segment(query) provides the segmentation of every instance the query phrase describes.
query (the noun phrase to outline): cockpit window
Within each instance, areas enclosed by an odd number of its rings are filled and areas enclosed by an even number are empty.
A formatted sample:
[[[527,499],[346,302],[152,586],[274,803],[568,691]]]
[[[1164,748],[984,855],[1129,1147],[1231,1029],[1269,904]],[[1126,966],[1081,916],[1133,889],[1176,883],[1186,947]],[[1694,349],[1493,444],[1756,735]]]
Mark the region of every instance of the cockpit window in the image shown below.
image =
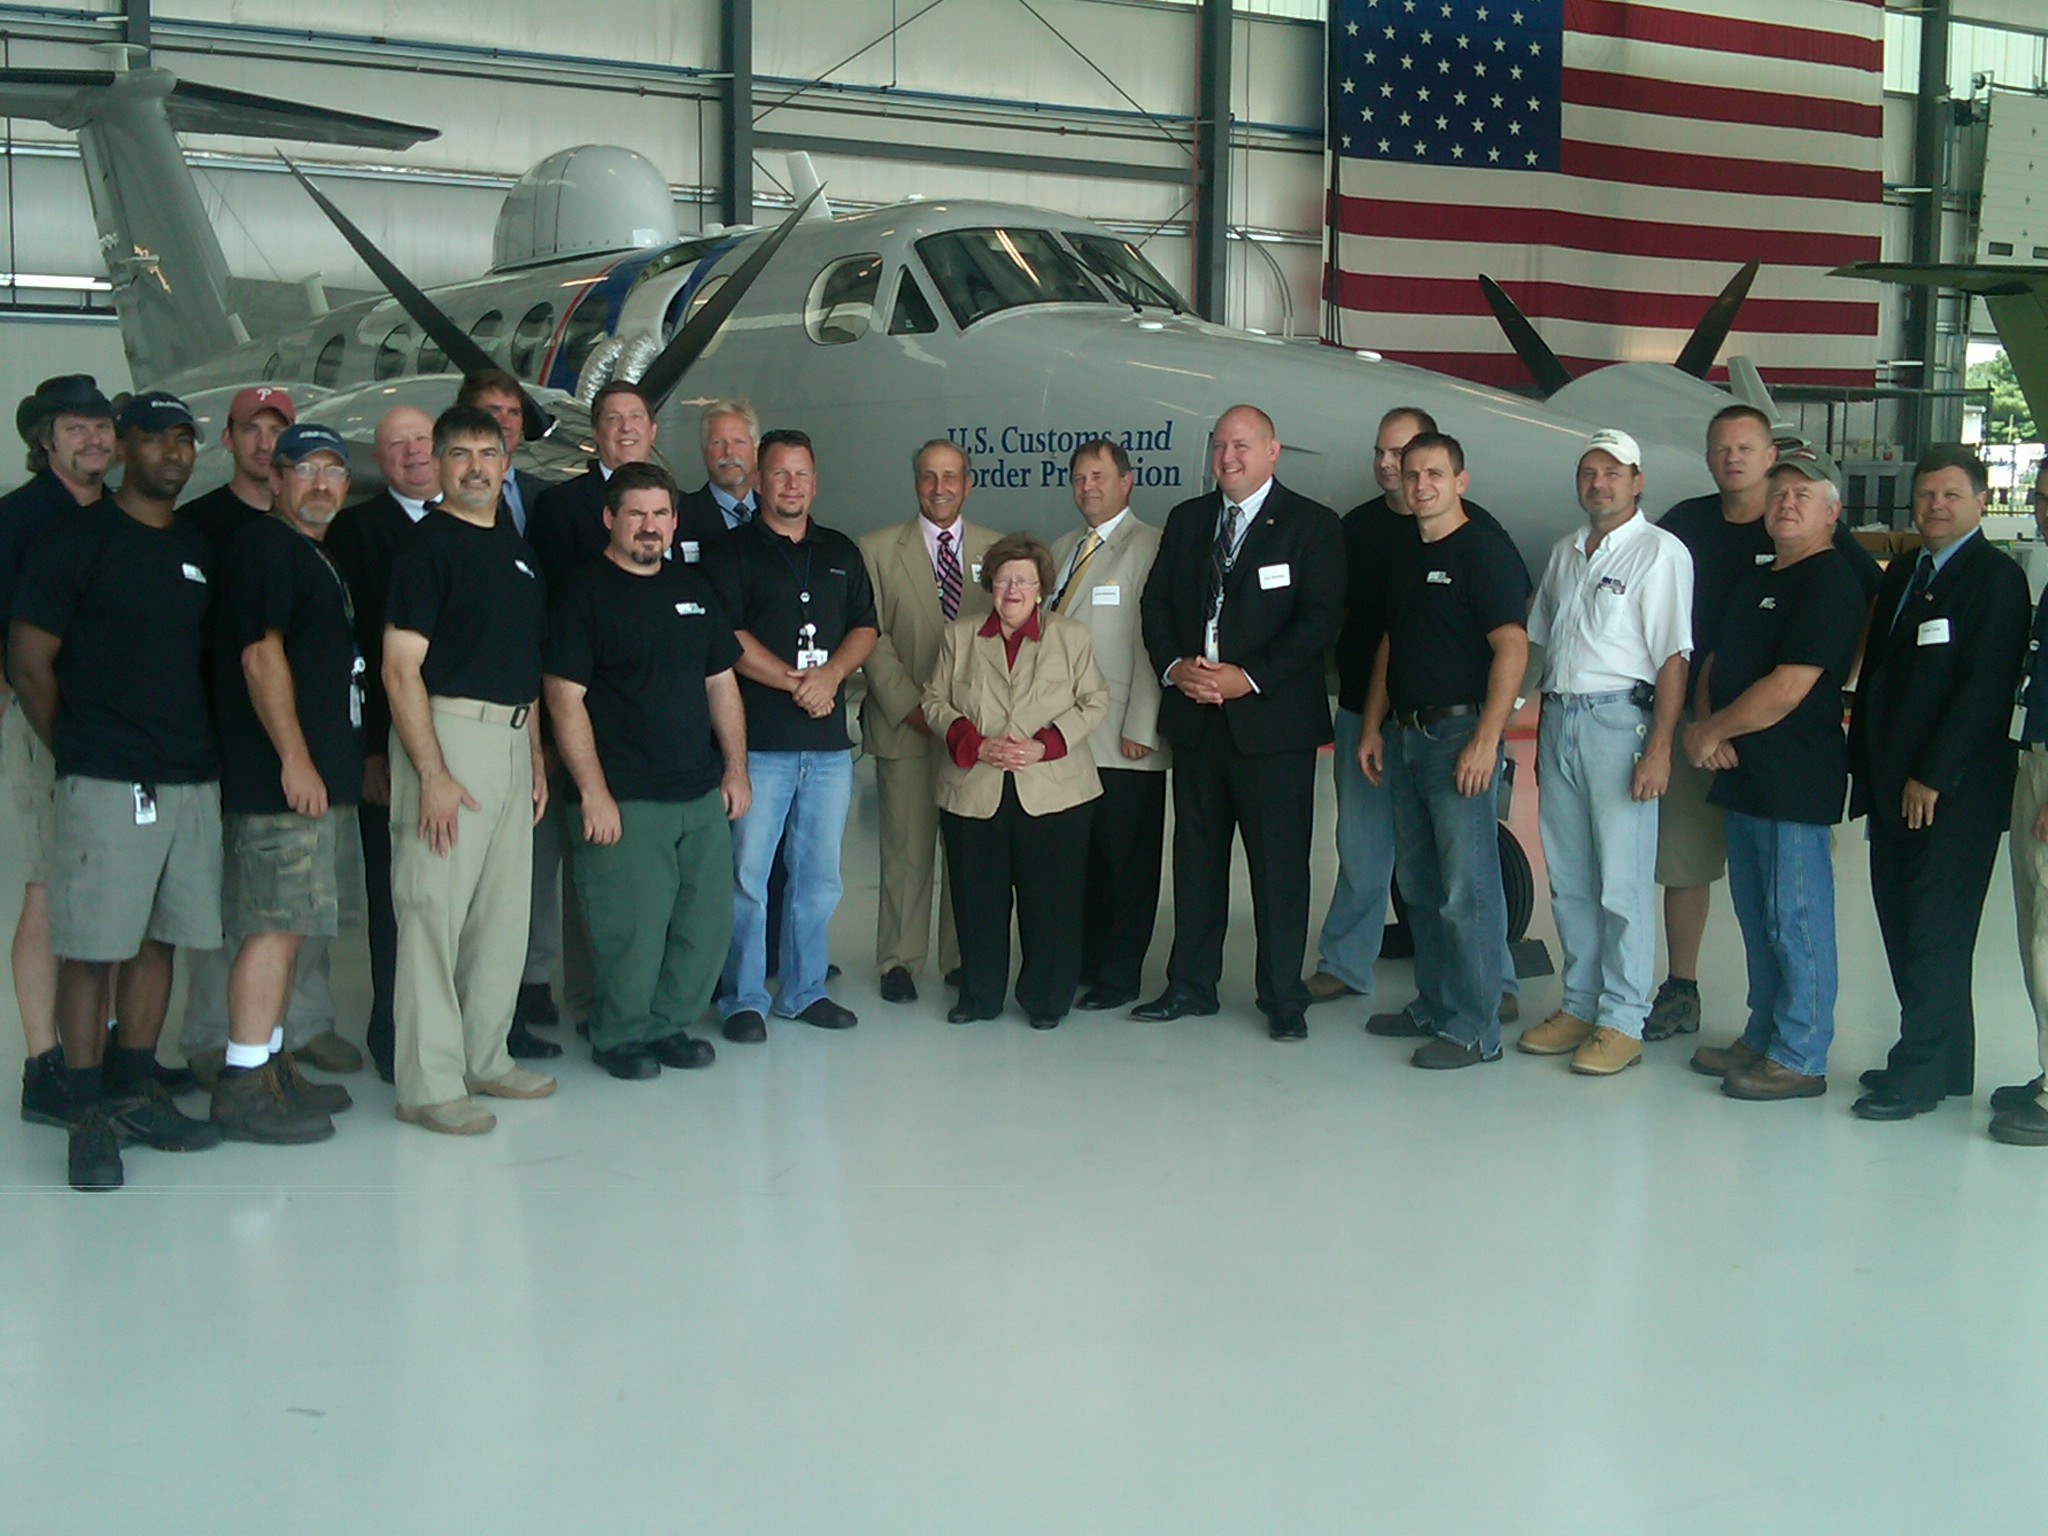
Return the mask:
[[[937,332],[938,321],[920,286],[906,269],[900,275],[889,333],[895,335],[928,334]]]
[[[1170,308],[1178,313],[1190,308],[1169,283],[1131,242],[1111,236],[1071,233],[1067,236],[1086,265],[1120,300],[1141,306]]]
[[[1103,295],[1091,284],[1074,256],[1057,244],[1047,230],[984,228],[930,235],[917,242],[917,249],[955,320],[964,328],[986,316],[1017,305],[1103,301]]]

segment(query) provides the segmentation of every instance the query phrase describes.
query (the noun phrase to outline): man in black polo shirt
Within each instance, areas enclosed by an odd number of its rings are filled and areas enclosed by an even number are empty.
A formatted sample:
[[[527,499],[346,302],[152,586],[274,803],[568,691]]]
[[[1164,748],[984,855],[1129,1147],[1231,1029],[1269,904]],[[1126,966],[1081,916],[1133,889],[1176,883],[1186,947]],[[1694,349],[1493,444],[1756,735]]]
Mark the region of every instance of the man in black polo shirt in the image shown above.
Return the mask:
[[[297,420],[295,405],[287,391],[265,385],[242,389],[232,400],[220,440],[234,467],[231,477],[224,485],[179,507],[179,514],[208,538],[217,562],[223,560],[232,536],[267,513],[274,503],[270,467],[276,442]]]
[[[1714,633],[1714,650],[1701,661],[1694,724],[1684,732],[1684,753],[1698,768],[1715,773],[1709,798],[1725,811],[1730,892],[1747,954],[1749,1020],[1741,1037],[1726,1050],[1701,1049],[1691,1058],[1694,1070],[1721,1077],[1724,1094],[1745,1100],[1778,1100],[1823,1095],[1838,983],[1831,829],[1841,818],[1849,779],[1842,696],[1861,636],[1868,601],[1851,563],[1833,544],[1840,508],[1839,472],[1825,453],[1803,447],[1785,453],[1772,471],[1766,525],[1775,548],[1774,562],[1742,575]]]
[[[104,1190],[124,1182],[117,1137],[175,1151],[217,1145],[218,1129],[180,1114],[157,1082],[155,1052],[171,990],[174,949],[219,947],[221,844],[217,763],[204,683],[204,648],[211,556],[203,537],[174,518],[173,505],[192,471],[196,444],[194,418],[181,401],[159,391],[131,397],[116,422],[123,483],[112,498],[52,520],[30,555],[15,595],[9,647],[10,671],[28,719],[54,756],[57,777],[50,905],[53,948],[60,960],[56,1009],[71,1105],[70,1176],[74,1188]],[[109,1045],[103,998],[116,964],[118,1037]]]
[[[605,485],[611,536],[604,558],[576,574],[553,618],[545,689],[556,742],[581,797],[574,869],[596,959],[597,996],[589,1030],[594,1062],[620,1079],[654,1078],[663,1066],[694,1068],[711,1064],[714,1047],[684,1032],[711,1001],[732,938],[732,818],[745,814],[750,801],[743,706],[733,669],[741,650],[701,574],[668,556],[677,530],[676,489],[665,469],[642,463],[621,466]]]
[[[770,1002],[766,982],[767,885],[779,840],[790,882],[775,1013],[825,1028],[850,1028],[858,1018],[826,995],[830,920],[841,894],[840,850],[852,789],[851,743],[845,721],[844,684],[873,651],[879,632],[871,585],[857,544],[810,519],[818,479],[810,439],[800,431],[780,430],[763,436],[759,457],[762,515],[734,531],[709,565],[713,588],[743,650],[739,663],[753,803],[734,826],[736,885],[734,933],[718,994],[727,1040],[764,1041]]]
[[[1770,417],[1752,406],[1737,404],[1721,409],[1708,424],[1706,462],[1717,493],[1679,502],[1659,523],[1685,543],[1694,563],[1693,630],[1696,659],[1711,654],[1736,590],[1751,573],[1777,559],[1765,516],[1777,454]],[[1708,798],[1713,775],[1694,766],[1682,751],[1673,753],[1670,787],[1660,801],[1656,881],[1662,889],[1668,973],[1653,1002],[1642,1036],[1648,1042],[1697,1031],[1702,1020],[1697,965],[1711,905],[1711,888],[1726,871],[1728,855],[1722,809]],[[1869,599],[1876,591],[1882,572],[1839,519],[1832,537]],[[1688,688],[1688,711],[1696,692]]]
[[[305,422],[279,436],[270,455],[273,509],[230,538],[214,639],[216,704],[226,842],[223,907],[232,960],[227,989],[228,1037],[210,1116],[228,1139],[288,1145],[332,1136],[331,1114],[350,1106],[345,1088],[307,1083],[284,1044],[286,1012],[304,942],[335,936],[339,918],[338,808],[358,803],[363,777],[361,663],[346,583],[321,548],[350,483],[345,442],[333,429]]]
[[[1461,444],[1445,434],[1421,433],[1403,449],[1403,493],[1419,538],[1398,553],[1388,579],[1387,632],[1379,647],[1357,756],[1368,779],[1389,785],[1398,847],[1397,870],[1414,937],[1418,996],[1406,1015],[1435,1035],[1410,1058],[1418,1068],[1451,1069],[1500,1060],[1499,967],[1507,920],[1495,822],[1503,737],[1527,665],[1529,641],[1524,623],[1530,587],[1526,570],[1510,542],[1467,517],[1461,498],[1469,485]],[[1383,734],[1389,720],[1397,730],[1391,742]]]
[[[475,406],[453,406],[434,425],[442,497],[405,540],[391,569],[382,671],[392,716],[392,883],[398,928],[394,1003],[398,1118],[444,1134],[477,1134],[494,1129],[497,1120],[470,1096],[537,1099],[555,1091],[555,1080],[514,1065],[506,1050],[527,942],[533,825],[546,806],[537,712],[547,593],[531,549],[498,510],[507,457],[497,420]]]
[[[0,763],[4,763],[23,848],[23,898],[12,946],[12,976],[26,1043],[20,1113],[25,1121],[63,1128],[71,1117],[55,1016],[57,960],[50,946],[48,890],[54,823],[54,765],[47,746],[38,738],[24,711],[13,706],[12,689],[0,678]],[[114,410],[91,377],[80,374],[47,379],[19,403],[15,424],[26,447],[32,479],[0,499],[0,623],[10,613],[22,566],[30,545],[52,519],[100,501],[104,480],[115,459]]]

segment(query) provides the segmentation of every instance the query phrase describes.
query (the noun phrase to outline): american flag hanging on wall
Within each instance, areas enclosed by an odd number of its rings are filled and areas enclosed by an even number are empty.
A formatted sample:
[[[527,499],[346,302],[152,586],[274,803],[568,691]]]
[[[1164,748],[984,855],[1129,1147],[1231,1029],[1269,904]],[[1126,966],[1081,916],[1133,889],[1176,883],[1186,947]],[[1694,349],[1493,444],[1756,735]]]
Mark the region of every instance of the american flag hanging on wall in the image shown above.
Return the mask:
[[[1746,260],[1763,266],[1722,357],[1746,353],[1773,383],[1873,384],[1879,308],[1860,285],[1826,275],[1831,267],[1880,255],[1883,8],[1872,0],[1715,0],[1712,8],[1622,0],[1331,0],[1329,149],[1333,168],[1326,338],[1481,382],[1521,386],[1529,379],[1486,306],[1476,275],[1495,277],[1573,371],[1611,361],[1672,361],[1716,294]]]

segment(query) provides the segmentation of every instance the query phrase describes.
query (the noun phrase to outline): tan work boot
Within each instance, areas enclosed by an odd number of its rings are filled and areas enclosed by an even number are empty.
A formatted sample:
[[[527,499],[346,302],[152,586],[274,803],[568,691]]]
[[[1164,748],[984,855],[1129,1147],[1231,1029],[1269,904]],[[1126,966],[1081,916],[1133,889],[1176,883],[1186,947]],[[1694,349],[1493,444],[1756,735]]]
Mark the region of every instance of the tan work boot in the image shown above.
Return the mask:
[[[1593,1025],[1560,1009],[1540,1023],[1524,1031],[1517,1041],[1518,1049],[1526,1053],[1549,1056],[1566,1054],[1575,1051],[1593,1032]]]
[[[485,1133],[494,1129],[497,1123],[495,1116],[469,1098],[434,1104],[415,1106],[399,1104],[395,1113],[400,1121],[442,1134],[453,1135],[472,1135]]]
[[[529,1100],[547,1097],[556,1091],[557,1083],[555,1079],[524,1068],[515,1067],[499,1077],[489,1079],[471,1078],[466,1080],[466,1085],[472,1094],[519,1100]]]
[[[1600,1026],[1573,1052],[1570,1065],[1572,1071],[1584,1075],[1615,1075],[1642,1060],[1642,1042],[1610,1027]]]
[[[1688,1061],[1692,1071],[1713,1077],[1725,1077],[1731,1072],[1752,1067],[1764,1059],[1763,1054],[1751,1047],[1739,1037],[1726,1048],[1699,1047]]]
[[[347,1074],[360,1071],[364,1063],[363,1055],[356,1046],[331,1029],[317,1034],[295,1049],[294,1053],[300,1061],[321,1071],[336,1074]]]

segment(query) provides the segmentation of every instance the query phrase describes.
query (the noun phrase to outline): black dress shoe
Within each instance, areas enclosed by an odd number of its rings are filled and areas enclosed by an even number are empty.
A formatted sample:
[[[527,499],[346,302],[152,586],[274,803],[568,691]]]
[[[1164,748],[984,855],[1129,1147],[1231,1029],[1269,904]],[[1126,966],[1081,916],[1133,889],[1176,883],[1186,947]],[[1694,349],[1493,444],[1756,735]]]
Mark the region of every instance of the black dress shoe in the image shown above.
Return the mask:
[[[563,1048],[558,1044],[536,1035],[515,1021],[507,1037],[506,1050],[515,1060],[542,1060],[561,1056]]]
[[[1138,995],[1137,989],[1097,984],[1090,987],[1077,1001],[1075,1006],[1086,1011],[1103,1011],[1118,1008],[1136,999]]]
[[[1417,1019],[1411,1010],[1404,1009],[1398,1012],[1372,1015],[1365,1025],[1366,1032],[1377,1037],[1390,1038],[1426,1038],[1434,1035],[1435,1031]]]
[[[752,1010],[745,1010],[734,1014],[725,1019],[721,1030],[725,1039],[736,1043],[761,1043],[767,1039],[766,1023],[762,1014]]]
[[[1281,1042],[1291,1042],[1305,1040],[1307,1036],[1305,1018],[1300,1013],[1288,1013],[1274,1016],[1269,1020],[1269,1039]]]
[[[683,1032],[651,1042],[648,1048],[654,1058],[664,1066],[684,1070],[693,1070],[710,1066],[715,1060],[715,1049],[710,1042],[695,1038]]]
[[[1172,984],[1155,999],[1132,1010],[1130,1018],[1150,1022],[1170,1021],[1189,1016],[1211,1016],[1219,1012],[1219,1004],[1213,1000],[1205,1001],[1190,987],[1180,984]]]
[[[1000,1016],[999,1011],[992,1012],[956,1004],[948,1011],[947,1022],[957,1025],[990,1020]]]
[[[957,989],[962,983],[962,968],[956,966],[944,974],[943,982],[947,987]]]
[[[1902,1121],[1933,1110],[1937,1104],[1936,1100],[1904,1097],[1890,1087],[1871,1090],[1852,1104],[1852,1112],[1860,1118],[1879,1122]]]
[[[1030,1027],[1035,1030],[1042,1031],[1048,1031],[1058,1028],[1061,1021],[1055,1017],[1040,1015],[1034,1015],[1029,1018]]]
[[[1865,1090],[1874,1092],[1889,1091],[1891,1080],[1889,1069],[1883,1066],[1866,1070],[1859,1075],[1859,1083]]]
[[[661,1064],[647,1047],[638,1043],[629,1043],[613,1048],[593,1048],[591,1055],[592,1062],[614,1077],[623,1080],[645,1080],[659,1077]]]
[[[530,984],[522,983],[519,989],[515,1011],[515,1022],[530,1027],[550,1027],[560,1024],[560,1015],[547,982]]]
[[[1994,1114],[2016,1109],[2036,1102],[2044,1087],[2044,1076],[2039,1076],[2025,1084],[2003,1086],[1994,1090],[1990,1096],[1989,1103]]]
[[[918,1000],[918,992],[910,972],[905,967],[897,966],[889,969],[880,977],[879,992],[883,1001],[891,1003],[904,1003]]]
[[[851,1010],[839,1005],[829,998],[819,998],[794,1017],[800,1021],[822,1029],[839,1030],[851,1028],[858,1024],[857,1015]]]
[[[1988,1133],[1995,1140],[2008,1145],[2035,1146],[2048,1146],[2048,1112],[2036,1098],[2029,1097],[1993,1114]]]
[[[1413,1066],[1428,1070],[1453,1070],[1476,1065],[1497,1062],[1502,1059],[1502,1050],[1497,1046],[1491,1055],[1485,1054],[1476,1043],[1466,1044],[1440,1035],[1413,1051],[1410,1059]]]

